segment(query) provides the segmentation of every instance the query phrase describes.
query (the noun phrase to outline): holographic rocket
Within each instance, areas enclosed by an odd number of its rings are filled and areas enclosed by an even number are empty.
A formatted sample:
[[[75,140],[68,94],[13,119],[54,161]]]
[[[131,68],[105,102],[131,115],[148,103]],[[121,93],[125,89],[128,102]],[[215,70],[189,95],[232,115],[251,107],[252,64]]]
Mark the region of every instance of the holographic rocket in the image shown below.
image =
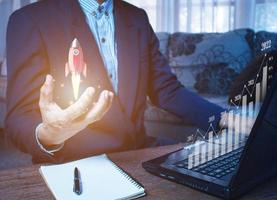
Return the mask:
[[[65,66],[65,74],[66,78],[70,73],[71,75],[71,80],[73,89],[74,99],[76,100],[78,99],[80,83],[81,83],[81,75],[84,77],[88,76],[87,75],[87,66],[84,60],[82,48],[80,44],[76,38],[73,41],[69,50],[68,59],[68,61]]]

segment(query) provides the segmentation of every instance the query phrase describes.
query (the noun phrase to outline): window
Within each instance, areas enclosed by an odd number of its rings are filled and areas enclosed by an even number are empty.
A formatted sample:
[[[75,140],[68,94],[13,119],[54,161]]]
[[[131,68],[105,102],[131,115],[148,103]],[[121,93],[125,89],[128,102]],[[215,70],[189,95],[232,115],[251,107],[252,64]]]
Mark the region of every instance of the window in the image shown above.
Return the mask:
[[[151,24],[154,30],[157,31],[176,32],[174,31],[197,32],[220,32],[229,30],[234,27],[234,10],[235,5],[234,0],[153,0],[149,1],[135,0],[125,0],[128,2],[141,8],[145,9],[148,14]]]
[[[256,5],[255,22],[255,28],[258,30],[265,30],[275,32],[277,31],[277,22],[276,24],[277,18],[277,1],[275,0],[259,0]]]
[[[182,0],[178,3],[180,4],[179,9],[179,27],[178,31],[191,32],[222,32],[230,30],[234,27],[234,0],[221,0],[217,1],[213,0]]]
[[[124,0],[131,3],[146,10],[148,14],[151,23],[155,31],[159,31],[174,32],[178,31],[187,32],[225,32],[229,30],[241,28],[251,28],[256,30],[277,31],[277,0],[153,0],[149,1],[137,0]]]
[[[128,2],[138,7],[142,8],[146,11],[150,22],[154,30],[157,30],[157,8],[159,7],[159,3],[158,5],[157,0],[144,1],[142,0],[128,0],[125,2]]]

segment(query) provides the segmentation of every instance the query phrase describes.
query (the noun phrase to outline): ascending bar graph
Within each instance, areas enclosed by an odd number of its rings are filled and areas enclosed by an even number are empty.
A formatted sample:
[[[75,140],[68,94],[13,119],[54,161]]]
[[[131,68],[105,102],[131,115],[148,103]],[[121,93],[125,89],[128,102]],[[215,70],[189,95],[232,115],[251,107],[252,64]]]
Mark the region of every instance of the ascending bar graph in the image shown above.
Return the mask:
[[[233,105],[232,109],[226,109],[227,116],[224,123],[228,125],[228,126],[216,132],[213,127],[211,121],[216,118],[214,116],[210,117],[209,121],[210,125],[209,129],[204,133],[202,133],[198,130],[195,137],[197,141],[200,136],[200,140],[194,144],[194,150],[189,154],[188,159],[188,168],[190,169],[198,166],[202,164],[218,157],[234,150],[244,145],[253,125],[256,118],[258,114],[263,101],[266,96],[267,91],[272,78],[272,74],[276,72],[275,65],[274,67],[270,65],[269,61],[273,61],[273,56],[269,57],[266,53],[255,78],[249,81],[244,87],[241,93],[236,96],[235,99],[230,101],[230,104]],[[204,143],[200,141],[202,141],[206,141]]]
[[[241,127],[240,134],[246,134],[247,130],[247,95],[244,95],[242,101],[241,117]]]
[[[264,68],[263,66],[263,70],[262,85],[262,100],[265,98],[267,89],[267,68],[268,68],[266,65]]]
[[[212,154],[213,148],[213,143],[209,141],[211,137],[212,139],[213,137],[213,132],[209,132],[208,137],[208,142],[209,140],[207,147],[208,145],[208,152],[212,152],[210,153],[208,153],[208,161],[213,159],[213,152]]]
[[[206,145],[201,145],[200,147],[201,151],[200,149],[201,155],[200,163],[202,164],[206,162],[207,160],[206,161],[206,156],[207,150],[206,149]]]
[[[260,99],[261,95],[260,93],[261,87],[260,83],[257,83],[256,86],[255,102],[255,112],[253,113],[257,114],[260,108],[260,107],[261,97]]]
[[[254,120],[255,118],[254,105],[252,101],[250,103],[249,101],[248,108],[248,116],[250,116],[246,119],[249,121],[246,123],[248,123],[248,127],[252,127],[253,125]],[[247,129],[246,135],[248,136],[250,133],[249,129],[248,131]]]
[[[220,153],[221,151],[220,155],[224,155],[226,153],[227,143],[227,134],[226,129],[223,129],[221,135],[221,139],[220,137],[221,140],[220,142],[221,146],[220,150],[221,149]]]
[[[200,154],[200,144],[196,144],[195,146],[195,150],[194,155],[195,153],[194,158],[194,166],[198,166],[200,163],[200,156],[199,158]]]
[[[195,166],[194,163],[194,158],[193,154],[190,154],[188,157],[188,169],[190,169],[194,167]]]
[[[227,152],[231,152],[229,151],[233,150],[233,145],[234,137],[233,139],[234,128],[233,130],[234,124],[234,115],[233,111],[230,111],[228,115],[228,126],[229,124],[228,130],[227,145]]]
[[[235,131],[234,129],[233,136],[234,138],[233,145],[235,149],[238,145],[240,141],[241,129],[240,130],[241,126],[241,118],[242,118],[240,114],[236,114],[235,116],[234,127]]]

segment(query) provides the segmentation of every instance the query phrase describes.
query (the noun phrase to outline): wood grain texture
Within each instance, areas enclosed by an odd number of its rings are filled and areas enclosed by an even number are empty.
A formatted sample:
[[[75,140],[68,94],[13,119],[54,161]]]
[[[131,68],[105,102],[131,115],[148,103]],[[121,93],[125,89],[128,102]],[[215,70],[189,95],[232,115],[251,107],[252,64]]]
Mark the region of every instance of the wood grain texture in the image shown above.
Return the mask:
[[[167,200],[171,199],[178,200],[184,199],[195,200],[207,200],[218,199],[214,197],[200,192],[179,184],[160,178],[148,173],[141,167],[141,163],[143,162],[181,148],[184,144],[180,144],[176,145],[173,145],[125,152],[109,154],[109,157],[118,165],[133,176],[136,179],[147,189],[147,196],[140,199],[151,200],[159,200],[163,199]],[[0,200],[50,200],[54,199],[39,173],[39,165],[33,165],[35,166],[2,171],[0,173]],[[273,178],[273,179],[251,191],[250,193],[242,197],[242,199],[260,199],[277,199],[277,178]]]

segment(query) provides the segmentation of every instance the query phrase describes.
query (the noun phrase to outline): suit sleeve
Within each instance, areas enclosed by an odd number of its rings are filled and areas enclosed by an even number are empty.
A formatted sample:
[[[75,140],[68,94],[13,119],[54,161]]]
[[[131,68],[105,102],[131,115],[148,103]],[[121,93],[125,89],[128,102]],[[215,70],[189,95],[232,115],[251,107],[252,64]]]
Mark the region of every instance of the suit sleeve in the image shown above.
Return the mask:
[[[215,117],[213,124],[214,128],[218,126],[221,114],[224,110],[220,107],[204,99],[195,93],[192,92],[185,88],[177,79],[175,75],[171,72],[170,67],[166,59],[159,50],[159,42],[148,20],[146,13],[145,14],[147,21],[148,25],[147,30],[148,34],[150,61],[150,70],[148,83],[148,94],[151,100],[155,105],[168,111],[180,117],[202,129],[205,130],[209,127],[208,118],[214,115]]]
[[[33,160],[40,162],[54,162],[54,157],[42,151],[36,141],[35,134],[35,130],[38,124],[41,123],[41,117],[38,104],[39,98],[40,88],[43,83],[45,78],[45,74],[49,73],[49,68],[47,56],[45,52],[44,45],[39,31],[33,22],[31,17],[29,17],[24,12],[18,11],[10,16],[7,32],[7,69],[8,77],[7,100],[7,113],[5,121],[5,128],[6,138],[22,151],[30,154],[33,156]]]

